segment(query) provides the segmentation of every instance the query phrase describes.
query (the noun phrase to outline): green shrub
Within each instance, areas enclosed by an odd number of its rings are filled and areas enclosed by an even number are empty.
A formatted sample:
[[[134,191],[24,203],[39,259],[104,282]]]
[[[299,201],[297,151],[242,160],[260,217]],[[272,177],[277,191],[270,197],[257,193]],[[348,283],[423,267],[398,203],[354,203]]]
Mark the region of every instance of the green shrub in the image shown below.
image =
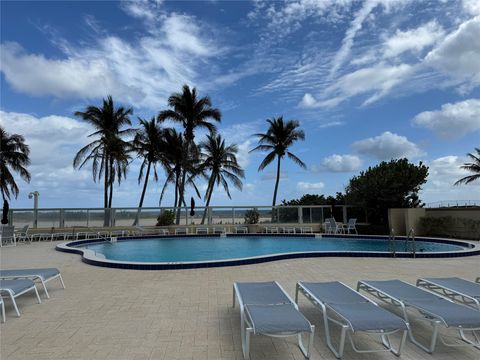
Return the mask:
[[[174,212],[169,210],[164,210],[158,217],[156,226],[166,226],[173,225],[175,220],[175,216]]]
[[[244,215],[245,223],[248,224],[257,224],[259,220],[260,215],[257,209],[253,208],[255,209],[249,210],[247,210]]]

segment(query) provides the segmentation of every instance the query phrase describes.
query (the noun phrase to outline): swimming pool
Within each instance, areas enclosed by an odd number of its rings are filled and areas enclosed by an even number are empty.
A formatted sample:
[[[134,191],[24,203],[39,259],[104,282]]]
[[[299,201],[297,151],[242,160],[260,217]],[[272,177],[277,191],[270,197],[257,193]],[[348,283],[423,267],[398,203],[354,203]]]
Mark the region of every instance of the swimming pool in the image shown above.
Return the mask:
[[[84,262],[100,266],[145,269],[165,269],[236,265],[269,261],[289,258],[331,256],[392,256],[392,243],[383,237],[312,236],[240,235],[232,236],[190,236],[127,238],[119,239],[115,242],[103,240],[87,240],[77,241],[57,246],[57,250],[82,254]],[[480,254],[480,249],[470,243],[459,241],[421,238],[415,241],[416,257],[437,257],[460,256]],[[397,257],[412,257],[412,243],[406,243],[404,239],[398,238],[394,243]]]

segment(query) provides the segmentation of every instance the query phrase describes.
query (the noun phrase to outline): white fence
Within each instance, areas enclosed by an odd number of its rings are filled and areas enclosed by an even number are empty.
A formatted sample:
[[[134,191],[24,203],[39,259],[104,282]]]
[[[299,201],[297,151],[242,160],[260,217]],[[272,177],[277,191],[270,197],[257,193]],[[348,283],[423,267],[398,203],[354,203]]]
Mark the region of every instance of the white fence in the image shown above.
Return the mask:
[[[110,209],[98,208],[54,208],[48,209],[44,208],[35,210],[31,209],[10,209],[9,214],[9,222],[18,228],[29,224],[32,228],[50,228],[97,227],[111,226],[126,227],[135,225],[142,226],[155,226],[159,215],[166,210],[177,212],[178,208],[166,207],[145,207],[143,208],[114,208]],[[320,206],[229,206],[216,206],[208,207],[204,224],[213,225],[227,224],[232,225],[245,223],[245,213],[249,210],[256,209],[259,214],[259,224],[282,223],[302,224],[323,223],[325,218],[334,217],[339,221],[347,222],[348,218],[355,217],[361,222],[365,222],[365,212],[361,207],[348,205],[336,206],[324,205]],[[204,213],[206,207],[196,207],[192,216],[190,207],[181,207],[178,225],[190,225],[201,224]]]

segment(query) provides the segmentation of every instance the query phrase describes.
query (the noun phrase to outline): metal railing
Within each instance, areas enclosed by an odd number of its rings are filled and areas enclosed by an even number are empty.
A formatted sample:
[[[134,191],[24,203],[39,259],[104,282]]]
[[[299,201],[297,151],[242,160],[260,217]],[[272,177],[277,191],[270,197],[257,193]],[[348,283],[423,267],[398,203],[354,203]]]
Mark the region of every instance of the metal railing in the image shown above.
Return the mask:
[[[9,209],[9,223],[17,227],[28,225],[32,228],[50,229],[55,228],[82,228],[109,227],[156,226],[158,216],[168,210],[176,214],[179,209],[179,216],[174,223],[180,225],[200,225],[206,209],[205,225],[228,225],[245,224],[245,212],[255,209],[259,216],[258,224],[290,224],[304,224],[323,223],[326,218],[333,217],[345,223],[352,217],[359,218],[360,223],[365,217],[365,213],[362,207],[347,205],[332,206],[326,205],[312,206],[226,206],[196,207],[192,216],[190,207],[175,208],[171,207],[150,207],[138,208],[130,207],[106,209],[102,208],[43,208],[35,210],[31,209]]]
[[[480,207],[480,200],[442,200],[444,201],[439,201],[428,203],[424,206],[427,208],[431,208],[460,207]]]
[[[412,253],[414,258],[416,258],[416,248],[415,237],[415,233],[413,228],[411,228],[405,240],[405,252],[409,252],[408,245],[410,241],[412,245],[411,253]]]
[[[390,232],[388,240],[389,240],[389,250],[392,254],[393,257],[396,257],[396,250],[395,237],[395,233],[393,227]]]

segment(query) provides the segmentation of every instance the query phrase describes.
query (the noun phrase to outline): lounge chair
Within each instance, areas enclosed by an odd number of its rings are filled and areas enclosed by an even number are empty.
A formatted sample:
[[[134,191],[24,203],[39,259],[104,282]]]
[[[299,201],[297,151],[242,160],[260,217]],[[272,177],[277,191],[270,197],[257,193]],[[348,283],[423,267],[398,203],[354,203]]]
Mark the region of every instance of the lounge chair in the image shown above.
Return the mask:
[[[14,228],[14,226],[4,225],[0,227],[0,247],[5,246],[16,246],[16,238]]]
[[[29,229],[30,226],[27,224],[20,230],[15,233],[16,240],[19,241],[25,242],[26,241],[30,241],[30,237],[28,233]]]
[[[175,231],[175,235],[187,235],[188,233],[188,229],[186,228],[176,228]]]
[[[225,227],[214,227],[213,230],[213,234],[226,234],[227,231]]]
[[[375,303],[341,282],[330,282],[318,283],[298,282],[296,288],[296,295],[295,299],[298,305],[298,294],[301,293],[317,307],[322,311],[325,330],[325,336],[327,345],[337,358],[342,358],[344,351],[346,337],[348,337],[354,351],[360,353],[382,352],[389,351],[398,356],[399,356],[406,339],[408,326],[401,318],[380,307]],[[385,348],[377,349],[369,349],[361,350],[357,348],[353,340],[353,335],[360,333],[360,332],[377,335],[381,337],[382,342]],[[332,345],[329,321],[341,327],[341,331],[338,350]],[[389,335],[398,332],[402,332],[400,343],[396,350],[390,342]]]
[[[278,227],[274,226],[272,227],[265,227],[265,233],[269,233],[274,234],[274,233],[278,234],[279,232],[279,231]]]
[[[18,317],[20,317],[20,313],[16,303],[15,298],[32,290],[35,292],[37,299],[38,303],[41,303],[41,300],[37,290],[33,281],[28,279],[18,279],[16,280],[0,280],[0,294],[2,297],[6,296],[10,297],[15,310]]]
[[[239,299],[242,347],[244,359],[249,359],[250,337],[251,334],[261,334],[274,337],[285,337],[298,335],[298,343],[301,350],[305,357],[309,359],[314,335],[314,326],[300,313],[296,304],[285,291],[277,282],[258,282],[254,283],[234,283],[233,290],[233,307],[235,307],[235,298]],[[306,349],[303,343],[301,333],[309,333],[309,341]]]
[[[209,232],[209,231],[208,227],[197,227],[196,230],[196,234],[208,234]]]
[[[429,345],[421,344],[414,336],[410,326],[408,332],[410,340],[422,349],[429,353],[433,352],[437,342],[437,337],[446,346],[456,347],[461,346],[480,346],[479,336],[476,332],[480,330],[480,311],[455,303],[450,300],[402,281],[398,280],[374,281],[367,281],[363,280],[358,282],[357,290],[362,290],[390,304],[401,308],[402,316],[407,323],[411,323],[408,319],[413,317],[411,313],[409,315],[407,310],[412,309],[417,311],[419,319],[429,321],[433,328],[430,340]],[[443,336],[439,333],[438,328],[441,324],[448,329],[452,328],[459,331],[460,339],[468,344],[450,343],[446,342]],[[467,331],[471,332],[475,342],[465,337],[465,333]]]
[[[295,234],[296,232],[296,231],[295,227],[283,227],[283,233],[287,234],[291,234],[289,233]]]
[[[240,234],[240,233],[247,234],[248,232],[248,227],[242,226],[238,226],[236,227],[235,228],[235,233]]]
[[[350,219],[349,219],[347,224],[343,224],[342,227],[342,232],[350,234],[350,230],[354,231],[356,235],[357,234],[358,236],[358,232],[356,228],[356,223],[357,219],[356,218],[352,218]]]
[[[12,269],[0,270],[0,279],[5,280],[24,279],[28,279],[34,281],[38,280],[41,282],[45,292],[46,297],[49,298],[49,295],[47,290],[46,283],[54,279],[59,279],[64,289],[65,287],[60,271],[56,268],[35,268],[33,269]]]
[[[300,231],[302,234],[309,233],[313,233],[312,227],[302,227],[301,226]]]
[[[480,310],[480,284],[456,277],[450,278],[424,278],[418,279],[416,283],[418,287],[423,287],[431,291],[438,293],[451,299],[451,300],[459,302],[465,305],[474,307],[475,309]]]

